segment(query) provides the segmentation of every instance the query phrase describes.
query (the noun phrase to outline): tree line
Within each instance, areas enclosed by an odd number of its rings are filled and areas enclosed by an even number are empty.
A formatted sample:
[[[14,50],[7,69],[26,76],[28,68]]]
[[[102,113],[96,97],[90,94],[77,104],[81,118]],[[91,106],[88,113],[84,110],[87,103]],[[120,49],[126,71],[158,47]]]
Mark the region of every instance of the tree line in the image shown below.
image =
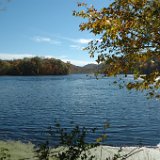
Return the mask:
[[[31,58],[27,58],[14,60],[0,60],[0,75],[65,75],[71,73],[95,73],[99,72],[100,74],[104,74],[109,70],[113,70],[115,66],[112,66],[112,63],[102,63],[98,65],[94,64],[89,64],[83,67],[76,66],[72,64],[68,63],[65,63],[60,60],[52,58],[46,58],[35,57]],[[139,63],[137,63],[137,69],[138,67],[140,72],[141,70],[141,74],[149,74],[154,71],[156,70],[160,70],[160,64],[156,57],[152,57],[151,59],[146,62],[143,66]],[[120,74],[135,74],[134,70],[127,72],[120,72]],[[119,56],[119,63],[123,63],[123,59]]]
[[[69,64],[67,63],[65,63],[60,60],[52,58],[46,58],[34,57],[32,58],[28,58],[13,60],[0,60],[0,75],[65,75],[69,73]]]

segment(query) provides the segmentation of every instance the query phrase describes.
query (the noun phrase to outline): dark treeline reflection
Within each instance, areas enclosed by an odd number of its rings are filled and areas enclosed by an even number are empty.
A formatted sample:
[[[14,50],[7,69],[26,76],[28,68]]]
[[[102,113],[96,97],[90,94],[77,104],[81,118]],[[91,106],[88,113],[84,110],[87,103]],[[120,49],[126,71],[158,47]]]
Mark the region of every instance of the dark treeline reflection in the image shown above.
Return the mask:
[[[60,60],[52,58],[46,58],[35,57],[31,58],[27,58],[14,60],[0,60],[0,75],[64,75],[69,73],[69,63],[65,63]]]

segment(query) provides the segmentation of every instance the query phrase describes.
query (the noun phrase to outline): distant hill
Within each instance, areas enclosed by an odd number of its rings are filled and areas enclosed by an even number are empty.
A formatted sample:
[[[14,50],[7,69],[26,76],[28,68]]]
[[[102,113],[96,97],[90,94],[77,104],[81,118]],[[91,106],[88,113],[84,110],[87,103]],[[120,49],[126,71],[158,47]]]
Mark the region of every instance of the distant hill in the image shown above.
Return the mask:
[[[73,65],[72,63],[70,66],[70,73],[94,73],[98,71],[100,67],[98,66],[100,65],[94,64],[88,64],[82,67]]]
[[[81,67],[71,64],[69,64],[69,73],[72,73],[70,74],[75,73],[81,73]]]
[[[73,65],[72,63],[70,66],[70,73],[87,73],[85,74],[93,73],[97,73],[97,72],[99,73],[106,74],[108,69],[112,69],[112,66],[108,63],[103,63],[99,64],[88,64],[82,67]],[[139,70],[140,74],[149,74],[153,72],[154,71],[158,71],[159,73],[160,69],[160,59],[157,58],[156,55],[154,56],[145,62],[143,63],[138,63],[138,61],[135,65],[135,67]],[[134,69],[129,71],[128,70],[128,74],[132,74],[134,73]],[[120,74],[123,74],[121,71]]]
[[[93,70],[97,69],[98,65],[96,64],[88,64],[82,67],[82,68],[86,70]]]

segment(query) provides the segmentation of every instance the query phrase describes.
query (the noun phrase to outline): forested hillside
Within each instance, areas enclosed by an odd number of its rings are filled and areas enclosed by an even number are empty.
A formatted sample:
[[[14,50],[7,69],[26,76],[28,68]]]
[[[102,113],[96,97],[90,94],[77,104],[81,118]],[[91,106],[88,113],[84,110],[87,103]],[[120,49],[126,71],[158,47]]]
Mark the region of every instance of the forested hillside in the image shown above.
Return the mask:
[[[60,60],[52,58],[46,58],[35,57],[31,58],[27,58],[15,60],[0,60],[0,75],[65,75],[69,73],[69,65],[65,63]]]
[[[57,59],[51,58],[46,58],[35,57],[31,58],[27,58],[15,60],[0,60],[0,75],[64,75],[68,74],[87,73],[85,74],[94,73],[102,73],[107,74],[108,69],[109,70],[112,70],[112,63],[108,64],[102,63],[98,65],[99,64],[88,64],[82,67],[73,65],[73,64],[68,63],[64,63],[63,61]],[[156,57],[155,57],[142,64],[137,64],[137,66],[139,66],[140,73],[143,74],[148,74],[156,70],[160,70],[160,66],[159,61],[157,61]],[[127,72],[127,74],[133,74],[134,71],[130,70],[132,71]],[[125,74],[122,72],[120,72],[120,74]],[[122,63],[120,58],[120,63]]]
[[[87,74],[92,73],[90,74],[95,73],[96,73],[100,71],[100,65],[96,64],[88,64],[82,67],[73,65],[74,64],[70,64],[70,73],[86,73]]]

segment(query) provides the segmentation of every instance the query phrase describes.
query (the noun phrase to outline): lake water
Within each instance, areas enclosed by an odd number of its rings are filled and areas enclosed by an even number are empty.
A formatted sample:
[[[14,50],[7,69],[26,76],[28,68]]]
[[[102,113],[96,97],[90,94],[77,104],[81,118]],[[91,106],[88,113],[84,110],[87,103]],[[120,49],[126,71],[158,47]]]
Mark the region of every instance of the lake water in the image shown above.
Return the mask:
[[[101,128],[97,134],[101,133],[101,129],[105,121],[109,122],[110,126],[107,130],[108,139],[103,143],[113,145],[129,145],[129,146],[142,144],[143,145],[157,145],[160,141],[160,101],[153,99],[147,100],[143,93],[134,91],[130,92],[125,89],[118,89],[120,88],[112,83],[118,78],[103,78],[98,80],[94,77],[83,75],[69,75],[65,76],[50,76],[10,77],[8,76],[0,77],[0,140],[17,140],[39,142],[45,139],[43,133],[46,129],[48,127],[54,124],[56,118],[64,127],[69,128],[74,126],[70,122],[72,121],[81,126]],[[125,81],[134,77],[130,76],[124,79]]]

